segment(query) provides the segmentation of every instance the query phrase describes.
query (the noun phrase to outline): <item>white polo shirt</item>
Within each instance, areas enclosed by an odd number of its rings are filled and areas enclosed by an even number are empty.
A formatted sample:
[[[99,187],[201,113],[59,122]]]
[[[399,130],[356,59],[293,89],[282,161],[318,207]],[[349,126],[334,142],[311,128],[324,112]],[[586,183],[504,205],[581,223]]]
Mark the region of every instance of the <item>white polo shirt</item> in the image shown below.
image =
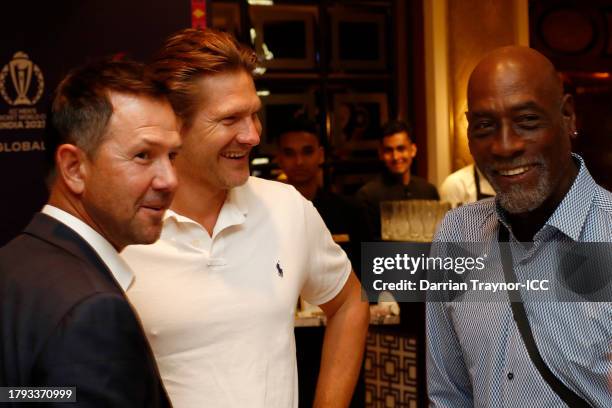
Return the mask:
[[[135,272],[136,278],[128,293],[141,318],[158,363],[162,378],[175,408],[226,407],[298,407],[297,370],[293,330],[295,307],[300,293],[308,302],[319,305],[331,300],[341,291],[351,272],[351,266],[345,254],[332,238],[315,208],[292,187],[281,183],[251,177],[245,185],[230,190],[211,237],[203,227],[189,219],[168,210],[160,240],[152,245],[129,247],[121,254]]]

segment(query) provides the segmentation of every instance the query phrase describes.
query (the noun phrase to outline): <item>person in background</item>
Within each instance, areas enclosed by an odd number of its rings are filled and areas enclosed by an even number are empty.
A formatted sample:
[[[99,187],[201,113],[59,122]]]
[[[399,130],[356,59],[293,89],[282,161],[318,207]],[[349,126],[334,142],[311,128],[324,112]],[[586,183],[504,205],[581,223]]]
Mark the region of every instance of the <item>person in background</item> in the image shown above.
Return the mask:
[[[321,185],[321,167],[325,159],[325,153],[316,124],[304,116],[300,116],[288,122],[278,138],[278,152],[277,159],[279,166],[287,178],[287,183],[293,185],[306,199],[310,200],[318,211],[334,239],[347,253],[355,270],[359,270],[360,256],[360,243],[372,240],[370,229],[365,216],[365,210],[355,201],[330,191],[325,190]]]
[[[46,144],[50,158],[49,174],[50,196],[48,202],[21,234],[0,250],[0,387],[74,387],[75,407],[170,407],[169,401],[160,379],[155,361],[138,319],[124,293],[133,283],[133,273],[117,253],[129,244],[152,244],[160,235],[164,213],[169,206],[177,186],[173,161],[180,147],[178,122],[165,96],[147,78],[144,67],[135,63],[120,61],[101,61],[75,69],[59,84],[54,97],[51,117],[52,125],[46,135]]]
[[[287,178],[287,183],[293,185],[304,197],[312,202],[330,231],[334,240],[345,250],[358,277],[360,277],[360,264],[361,242],[369,242],[372,238],[364,209],[351,199],[321,188],[321,167],[325,159],[325,151],[315,122],[302,115],[289,121],[279,136],[277,162]],[[313,384],[316,380],[316,371],[308,373],[307,368],[313,365],[307,360],[320,360],[321,355],[320,340],[313,332],[304,341],[298,338],[297,344],[300,374],[299,382],[303,388],[314,388]],[[355,393],[351,402],[351,407],[363,407],[365,391],[362,376],[360,376]],[[300,396],[301,405],[312,406],[312,396]],[[302,302],[302,307],[312,308]]]
[[[453,208],[465,204],[477,201],[486,198],[495,196],[495,191],[486,178],[482,173],[473,163],[462,168],[447,176],[440,186],[439,191],[441,201],[450,203]]]
[[[417,153],[417,147],[412,138],[412,130],[406,122],[393,120],[382,126],[378,152],[380,160],[384,163],[385,168],[382,174],[375,179],[367,183],[357,191],[356,198],[366,207],[372,228],[376,236],[380,238],[381,233],[380,210],[380,203],[384,201],[418,199],[438,200],[439,196],[435,186],[420,177],[411,174],[411,164]]]
[[[175,163],[181,182],[171,208],[166,215],[161,239],[153,247],[133,246],[122,254],[135,271],[137,278],[128,295],[138,310],[160,367],[160,373],[175,408],[196,407],[297,407],[298,397],[294,329],[295,308],[299,296],[323,309],[328,319],[314,407],[346,407],[349,402],[360,370],[369,318],[368,303],[361,300],[361,287],[343,250],[337,245],[313,205],[293,188],[282,183],[249,177],[249,153],[260,141],[261,125],[257,116],[261,106],[253,79],[256,57],[252,50],[240,45],[228,34],[212,30],[185,29],[168,39],[151,66],[156,78],[169,91],[169,98],[182,123],[183,150]]]
[[[571,151],[571,139],[577,135],[574,106],[572,96],[564,93],[560,79],[551,62],[535,50],[525,47],[509,46],[493,50],[481,60],[471,74],[468,84],[468,141],[472,156],[497,193],[495,197],[460,207],[448,213],[438,230],[435,241],[446,242],[513,243],[512,247],[504,257],[503,268],[506,282],[524,282],[528,279],[548,279],[551,286],[571,288],[572,283],[559,272],[559,256],[545,249],[557,243],[612,242],[612,193],[597,185],[589,173],[582,158]],[[609,302],[591,302],[537,301],[536,294],[521,289],[509,292],[507,302],[427,302],[428,390],[432,407],[502,406],[507,407],[610,407],[612,399],[607,380],[611,370],[612,309]],[[535,301],[521,302],[525,295]]]

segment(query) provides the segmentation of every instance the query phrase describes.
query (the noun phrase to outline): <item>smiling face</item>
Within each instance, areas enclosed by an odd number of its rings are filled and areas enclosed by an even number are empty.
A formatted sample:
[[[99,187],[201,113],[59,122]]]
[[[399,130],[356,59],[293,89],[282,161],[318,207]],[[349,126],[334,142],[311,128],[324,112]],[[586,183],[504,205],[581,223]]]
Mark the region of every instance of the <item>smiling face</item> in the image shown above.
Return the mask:
[[[379,150],[379,156],[391,174],[399,175],[403,175],[410,172],[412,161],[416,154],[416,146],[410,139],[408,135],[405,131],[403,131],[383,137],[381,143]]]
[[[562,95],[560,84],[552,66],[544,57],[532,50],[510,47],[503,51],[485,58],[472,73],[468,88],[468,136],[470,150],[477,164],[496,191],[500,205],[510,213],[517,214],[530,212],[544,205],[556,206],[562,199],[572,183],[575,169],[571,157],[570,133],[574,127],[574,113],[571,97]]]
[[[319,144],[316,135],[303,131],[291,131],[280,135],[278,160],[280,168],[286,173],[289,183],[293,185],[301,185],[316,182],[320,166],[324,160],[324,150]]]
[[[101,143],[90,157],[85,157],[83,164],[83,189],[81,197],[83,207],[87,214],[89,223],[119,250],[127,245],[136,244],[149,244],[158,240],[161,230],[164,212],[170,205],[177,186],[177,180],[173,163],[180,146],[178,123],[169,103],[142,96],[110,92],[110,99],[113,111]]]
[[[183,131],[183,149],[177,161],[177,169],[180,175],[212,191],[226,190],[244,184],[249,176],[249,152],[260,142],[261,126],[257,114],[261,107],[261,102],[256,92],[253,80],[250,74],[243,70],[237,70],[208,75],[199,80],[201,101],[191,126]]]

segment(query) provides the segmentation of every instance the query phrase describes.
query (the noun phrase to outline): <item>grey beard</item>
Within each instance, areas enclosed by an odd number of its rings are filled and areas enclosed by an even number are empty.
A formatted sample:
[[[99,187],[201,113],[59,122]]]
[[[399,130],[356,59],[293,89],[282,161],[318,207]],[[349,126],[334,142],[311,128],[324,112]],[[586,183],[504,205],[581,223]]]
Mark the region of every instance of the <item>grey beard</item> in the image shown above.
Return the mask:
[[[533,211],[542,205],[551,193],[551,187],[549,169],[547,163],[541,158],[536,158],[541,166],[542,175],[538,180],[536,186],[528,190],[519,185],[513,185],[506,191],[502,191],[500,187],[491,176],[492,171],[489,167],[484,172],[497,194],[497,200],[502,208],[512,214],[519,214]]]

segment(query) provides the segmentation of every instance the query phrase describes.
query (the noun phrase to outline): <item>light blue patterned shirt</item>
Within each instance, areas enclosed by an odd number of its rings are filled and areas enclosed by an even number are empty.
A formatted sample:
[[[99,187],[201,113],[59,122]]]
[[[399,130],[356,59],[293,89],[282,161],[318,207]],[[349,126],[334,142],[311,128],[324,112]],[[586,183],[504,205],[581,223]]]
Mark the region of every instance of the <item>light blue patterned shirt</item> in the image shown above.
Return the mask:
[[[432,302],[427,304],[427,352],[428,388],[432,407],[566,407],[563,402],[548,385],[530,359],[512,315],[509,303]],[[612,407],[612,385],[608,385],[609,377],[612,384],[612,303],[601,302],[527,302],[525,307],[535,340],[541,355],[553,373],[567,386],[595,407]],[[572,240],[576,242],[612,242],[612,194],[595,183],[579,156],[573,155],[581,168],[570,190],[547,222],[534,237],[534,247],[540,242]],[[509,227],[493,198],[457,208],[446,215],[434,240],[445,242],[495,242],[497,238],[500,220]],[[538,272],[538,267],[554,261],[541,254],[522,258],[513,252],[515,274],[519,280]],[[517,242],[512,232],[509,241]]]

